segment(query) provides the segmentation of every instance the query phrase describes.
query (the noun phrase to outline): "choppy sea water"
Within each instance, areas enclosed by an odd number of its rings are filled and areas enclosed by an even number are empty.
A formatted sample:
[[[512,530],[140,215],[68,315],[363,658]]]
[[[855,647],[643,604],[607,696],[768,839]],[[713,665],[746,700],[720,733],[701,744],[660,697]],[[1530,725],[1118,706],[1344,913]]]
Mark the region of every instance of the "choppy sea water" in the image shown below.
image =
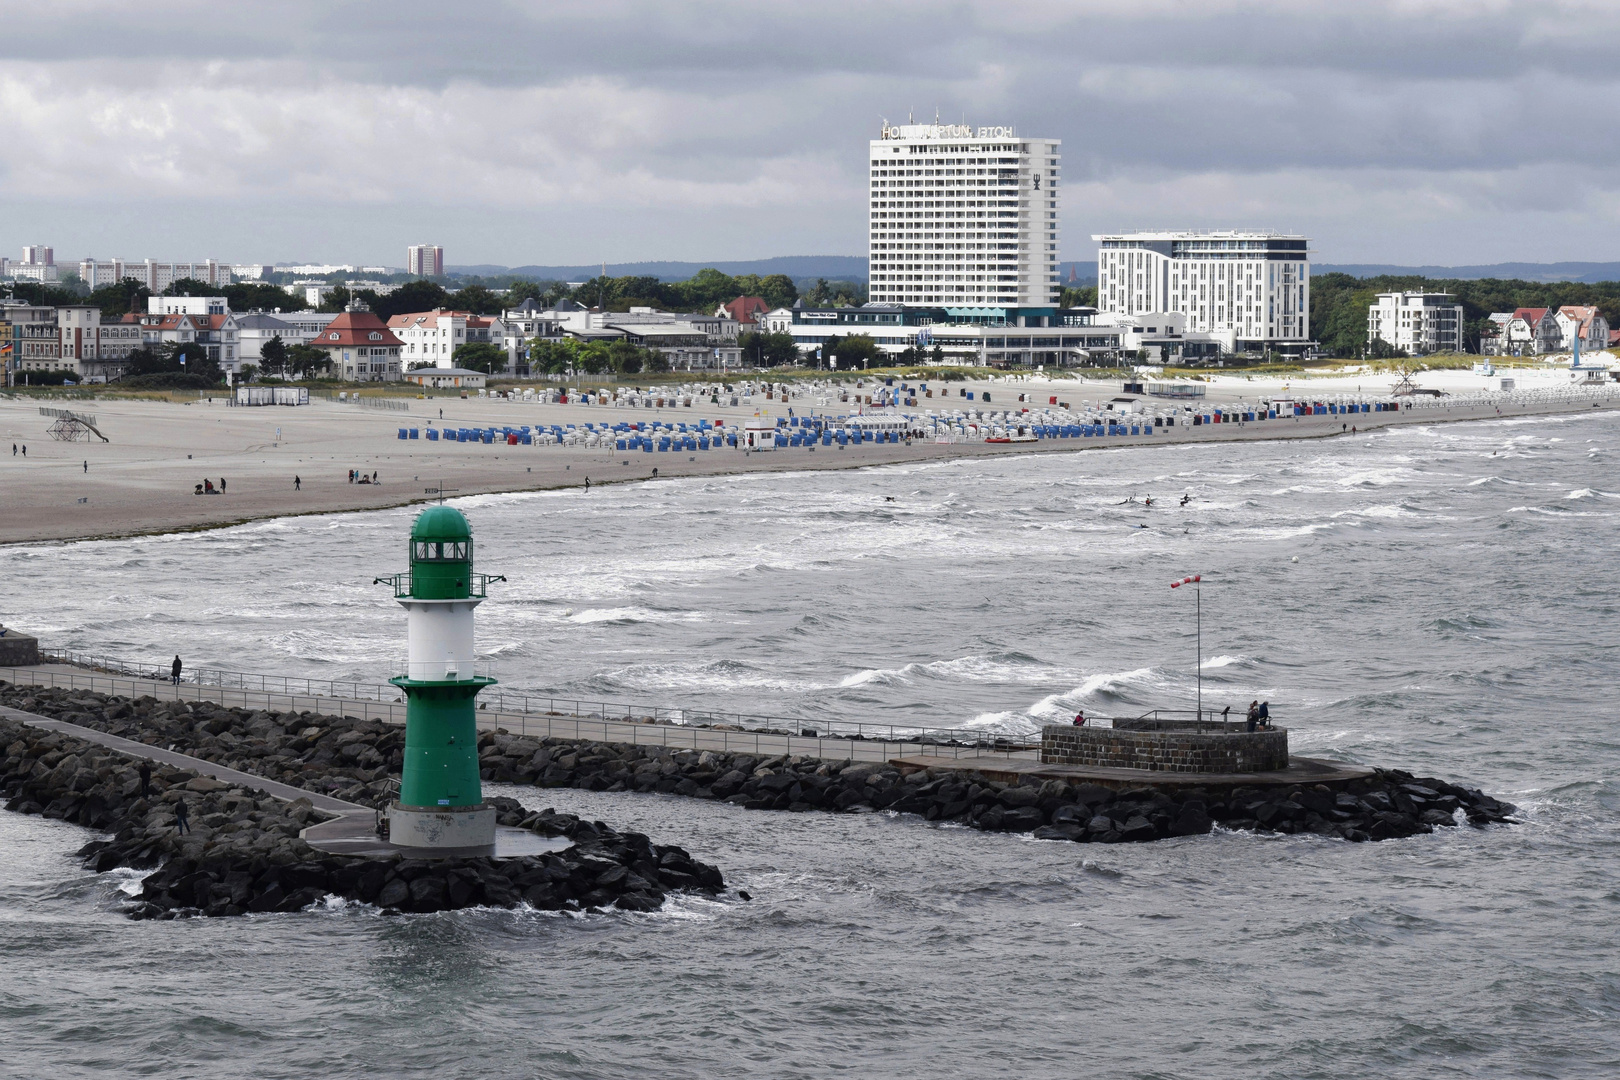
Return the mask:
[[[5,938],[0,1024],[8,1064],[25,1075],[675,1077],[820,1075],[1247,1077],[1612,1076],[1620,1065],[1615,670],[1620,639],[1607,573],[1616,553],[1620,432],[1607,415],[1410,427],[1352,439],[1114,451],[812,474],[708,479],[467,500],[484,570],[509,576],[480,610],[480,640],[505,684],[556,694],[767,714],[1021,729],[1073,712],[1187,706],[1195,692],[1191,600],[1168,581],[1203,573],[1205,703],[1268,698],[1298,751],[1445,775],[1523,806],[1525,825],[1368,844],[1229,834],[1115,848],[1034,841],[893,817],[753,813],[679,798],[528,790],[519,796],[641,830],[719,864],[754,902],[683,900],[659,915],[549,916],[489,911],[385,919],[362,907],[235,920],[132,924],[115,912],[122,874],[86,875],[67,856],[88,837],[76,827],[0,814],[0,918]],[[370,578],[402,569],[409,511],[274,521],[206,534],[0,550],[0,618],[62,645],[320,677],[381,678],[402,648],[401,614]]]

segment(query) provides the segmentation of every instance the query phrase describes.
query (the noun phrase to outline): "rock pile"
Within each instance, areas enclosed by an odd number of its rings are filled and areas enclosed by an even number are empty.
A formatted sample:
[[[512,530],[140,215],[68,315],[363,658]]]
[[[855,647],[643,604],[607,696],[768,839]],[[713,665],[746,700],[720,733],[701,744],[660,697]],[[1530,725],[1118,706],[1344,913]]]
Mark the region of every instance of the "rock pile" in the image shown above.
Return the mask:
[[[1380,840],[1431,832],[1437,827],[1508,822],[1517,808],[1471,789],[1391,769],[1343,787],[1156,788],[1148,784],[1126,791],[1054,780],[1008,784],[956,770],[925,770],[904,775],[888,764],[686,750],[483,732],[480,737],[481,772],[486,781],[606,791],[658,792],[733,803],[750,809],[855,811],[888,810],[965,823],[989,831],[1032,832],[1039,838],[1108,843],[1144,841],[1209,832],[1216,823],[1235,829],[1334,836],[1353,841]],[[0,701],[143,741],[175,745],[185,753],[357,802],[384,805],[384,779],[401,761],[403,730],[395,726],[313,714],[253,712],[214,705],[111,698],[75,691],[0,688]]]
[[[0,717],[0,789],[9,810],[71,821],[113,836],[87,844],[78,854],[97,873],[120,867],[161,868],[146,878],[129,914],[138,918],[296,911],[330,894],[402,911],[425,912],[481,905],[513,907],[522,902],[543,910],[619,908],[636,911],[656,910],[671,891],[717,892],[724,888],[721,873],[678,847],[655,845],[646,837],[552,811],[528,812],[513,799],[497,799],[501,823],[574,840],[566,851],[524,858],[432,860],[339,857],[319,852],[298,838],[303,828],[323,817],[305,798],[289,803],[184,769],[154,767],[144,799],[134,760],[66,734],[47,732]],[[190,832],[179,833],[175,808],[181,798],[187,803]]]

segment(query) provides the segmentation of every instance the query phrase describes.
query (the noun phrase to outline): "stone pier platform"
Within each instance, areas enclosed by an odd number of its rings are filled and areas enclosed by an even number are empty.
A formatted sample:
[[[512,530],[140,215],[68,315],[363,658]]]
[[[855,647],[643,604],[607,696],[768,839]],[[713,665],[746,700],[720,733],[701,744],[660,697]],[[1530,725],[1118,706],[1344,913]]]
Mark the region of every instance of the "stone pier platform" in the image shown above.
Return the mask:
[[[1045,764],[1036,760],[992,754],[954,757],[921,754],[891,758],[889,763],[905,773],[926,769],[948,770],[1006,783],[1017,783],[1027,778],[1092,784],[1119,790],[1138,787],[1179,788],[1288,787],[1322,785],[1333,789],[1375,775],[1371,767],[1296,756],[1289,757],[1287,768],[1253,772],[1178,772],[1084,765]]]

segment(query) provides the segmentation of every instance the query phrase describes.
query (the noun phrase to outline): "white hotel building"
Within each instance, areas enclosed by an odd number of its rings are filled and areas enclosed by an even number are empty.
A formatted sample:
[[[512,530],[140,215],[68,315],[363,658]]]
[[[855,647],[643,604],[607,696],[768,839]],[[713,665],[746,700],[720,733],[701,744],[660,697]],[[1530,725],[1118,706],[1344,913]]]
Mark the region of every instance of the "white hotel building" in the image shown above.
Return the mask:
[[[1301,351],[1309,341],[1309,273],[1308,240],[1302,236],[1240,231],[1143,232],[1092,236],[1098,243],[1098,306],[1100,310],[1127,316],[1182,312],[1187,332],[1211,335],[1230,352]]]
[[[935,124],[884,125],[880,139],[870,140],[869,295],[873,303],[942,305],[952,308],[1054,307],[1062,294],[1058,273],[1058,220],[1059,140],[1019,138],[1011,127],[977,127]]]

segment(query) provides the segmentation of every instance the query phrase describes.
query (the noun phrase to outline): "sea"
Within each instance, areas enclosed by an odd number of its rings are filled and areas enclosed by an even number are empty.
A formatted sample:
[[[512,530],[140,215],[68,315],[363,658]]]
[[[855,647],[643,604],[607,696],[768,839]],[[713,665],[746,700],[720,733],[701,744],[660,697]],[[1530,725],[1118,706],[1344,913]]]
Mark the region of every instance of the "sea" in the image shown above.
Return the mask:
[[[670,796],[495,788],[497,792],[647,833],[721,867],[732,890],[717,899],[677,898],[658,913],[565,915],[489,909],[401,917],[334,901],[296,914],[134,923],[120,913],[137,873],[89,874],[71,856],[92,834],[65,823],[0,813],[0,1072],[18,1076],[573,1078],[835,1077],[1612,1077],[1620,1073],[1620,710],[1616,703],[1620,420],[1601,414],[1409,426],[1329,439],[1106,449],[832,471],[650,481],[455,500],[473,523],[479,571],[503,575],[478,611],[478,642],[505,688],[562,697],[773,717],[1025,732],[1070,717],[1267,702],[1297,753],[1409,770],[1481,788],[1520,807],[1520,823],[1370,844],[1232,832],[1119,847],[1038,841],[889,814],[767,813]],[[0,618],[62,648],[241,671],[381,682],[404,651],[403,612],[374,578],[405,570],[411,509],[263,521],[213,532],[0,548]]]

